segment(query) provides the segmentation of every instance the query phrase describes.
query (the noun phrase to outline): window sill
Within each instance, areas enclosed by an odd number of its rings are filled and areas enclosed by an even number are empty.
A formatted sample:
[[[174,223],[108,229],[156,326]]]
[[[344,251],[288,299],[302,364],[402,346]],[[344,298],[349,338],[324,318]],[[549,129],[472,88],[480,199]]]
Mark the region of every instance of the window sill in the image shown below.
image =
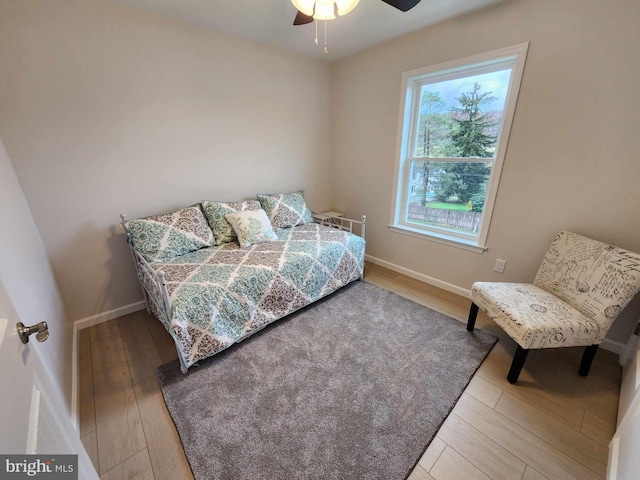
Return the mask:
[[[487,246],[481,246],[471,240],[467,240],[445,234],[433,232],[426,232],[422,230],[401,225],[393,225],[387,225],[390,230],[396,233],[407,235],[423,239],[437,243],[481,254],[487,250]]]

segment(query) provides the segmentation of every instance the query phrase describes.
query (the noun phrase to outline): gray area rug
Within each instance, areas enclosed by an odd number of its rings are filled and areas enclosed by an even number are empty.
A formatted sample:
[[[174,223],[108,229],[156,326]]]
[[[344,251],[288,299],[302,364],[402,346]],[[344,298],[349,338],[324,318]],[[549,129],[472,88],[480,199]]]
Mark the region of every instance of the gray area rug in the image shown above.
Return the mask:
[[[367,282],[357,282],[312,305],[275,323],[246,340],[191,368],[186,375],[181,375],[177,360],[158,368],[158,379],[169,411],[174,421],[196,479],[346,479],[402,480],[408,476],[479,366],[496,341],[495,337],[480,331],[466,332],[464,324]]]

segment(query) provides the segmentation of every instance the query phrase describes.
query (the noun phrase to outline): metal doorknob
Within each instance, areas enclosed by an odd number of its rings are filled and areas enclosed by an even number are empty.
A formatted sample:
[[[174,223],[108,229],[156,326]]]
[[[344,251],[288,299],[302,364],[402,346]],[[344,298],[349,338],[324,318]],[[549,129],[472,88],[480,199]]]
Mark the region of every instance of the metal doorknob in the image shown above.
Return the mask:
[[[40,342],[44,342],[49,336],[48,327],[47,323],[43,321],[35,325],[26,328],[22,322],[18,322],[16,325],[17,332],[23,344],[27,344],[29,341],[29,336],[35,333],[36,335],[36,339]]]

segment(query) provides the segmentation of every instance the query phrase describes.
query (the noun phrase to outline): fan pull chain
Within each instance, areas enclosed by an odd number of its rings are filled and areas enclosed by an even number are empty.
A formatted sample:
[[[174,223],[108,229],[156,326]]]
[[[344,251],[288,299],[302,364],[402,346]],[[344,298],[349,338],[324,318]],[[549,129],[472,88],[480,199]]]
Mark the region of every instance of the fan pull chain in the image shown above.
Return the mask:
[[[317,46],[319,45],[318,38],[318,23],[316,20],[315,25],[315,45]]]
[[[328,38],[327,33],[328,31],[327,22],[325,19],[324,24],[324,30],[325,28],[324,36],[325,40],[324,45],[324,53],[325,55],[328,54],[328,44],[327,40]]]

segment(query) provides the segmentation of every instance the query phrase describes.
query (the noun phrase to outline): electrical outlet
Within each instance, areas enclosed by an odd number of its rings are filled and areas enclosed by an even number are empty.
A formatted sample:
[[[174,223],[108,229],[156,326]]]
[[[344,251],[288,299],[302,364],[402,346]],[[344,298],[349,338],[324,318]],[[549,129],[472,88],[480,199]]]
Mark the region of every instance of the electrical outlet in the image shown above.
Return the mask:
[[[494,265],[494,271],[498,273],[504,273],[504,272],[506,265],[506,260],[501,259],[497,259]]]

